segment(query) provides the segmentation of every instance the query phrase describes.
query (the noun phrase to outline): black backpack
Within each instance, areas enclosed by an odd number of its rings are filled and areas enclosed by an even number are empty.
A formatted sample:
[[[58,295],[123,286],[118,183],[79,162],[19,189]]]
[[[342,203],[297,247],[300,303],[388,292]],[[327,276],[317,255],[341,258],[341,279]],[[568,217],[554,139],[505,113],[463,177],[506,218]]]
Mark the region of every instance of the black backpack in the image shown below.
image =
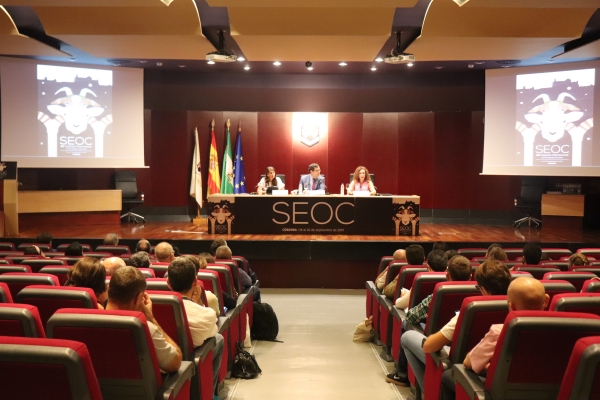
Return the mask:
[[[251,336],[252,340],[276,341],[279,329],[277,317],[273,309],[269,304],[265,303],[253,302],[253,324],[251,328]]]

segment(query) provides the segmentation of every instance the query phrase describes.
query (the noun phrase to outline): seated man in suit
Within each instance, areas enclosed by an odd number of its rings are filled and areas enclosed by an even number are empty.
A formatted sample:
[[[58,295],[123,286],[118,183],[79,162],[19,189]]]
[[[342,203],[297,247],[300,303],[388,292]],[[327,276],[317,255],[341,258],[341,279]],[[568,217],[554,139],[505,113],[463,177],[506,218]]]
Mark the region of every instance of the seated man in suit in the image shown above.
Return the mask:
[[[308,166],[309,171],[309,175],[302,175],[299,186],[302,186],[303,190],[326,190],[325,177],[320,174],[321,170],[318,164],[313,163]]]
[[[182,353],[178,346],[163,330],[159,325],[152,313],[152,303],[149,297],[146,293],[146,280],[142,274],[136,267],[126,266],[117,269],[112,275],[108,291],[108,299],[107,310],[125,310],[142,312],[146,316],[147,323],[156,352],[157,359],[160,369],[166,372],[175,372],[179,369],[182,359]]]

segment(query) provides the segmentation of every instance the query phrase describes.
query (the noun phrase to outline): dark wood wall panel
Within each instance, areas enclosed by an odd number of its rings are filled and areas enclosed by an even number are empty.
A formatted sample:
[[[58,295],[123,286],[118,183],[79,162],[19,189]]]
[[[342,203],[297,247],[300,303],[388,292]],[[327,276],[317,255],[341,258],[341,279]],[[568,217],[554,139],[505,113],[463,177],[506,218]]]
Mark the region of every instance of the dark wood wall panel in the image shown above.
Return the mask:
[[[379,192],[388,193],[398,193],[397,183],[398,177],[398,117],[396,113],[372,113],[363,115],[363,164],[368,168],[370,173],[376,174],[376,185]]]
[[[335,194],[339,189],[336,191],[334,183],[329,178],[328,154],[330,150],[328,146],[328,141],[329,133],[320,132],[319,138],[319,142],[310,147],[302,143],[299,135],[295,135],[292,131],[293,117],[292,112],[292,119],[289,130],[292,140],[292,145],[293,171],[289,188],[292,189],[297,188],[300,176],[304,174],[308,174],[308,166],[313,163],[319,164],[322,174],[326,176],[326,186],[331,187]],[[295,182],[294,186],[290,185]]]
[[[339,193],[339,185],[348,183],[349,177],[349,173],[354,172],[355,168],[360,165],[363,159],[363,147],[362,143],[363,131],[363,113],[329,113],[329,156],[328,154],[329,167],[327,173],[327,182],[332,193]]]
[[[432,154],[434,146],[434,113],[428,113],[398,113],[398,181],[397,185],[399,194],[413,195],[417,194],[421,196],[421,208],[432,208],[434,165]]]

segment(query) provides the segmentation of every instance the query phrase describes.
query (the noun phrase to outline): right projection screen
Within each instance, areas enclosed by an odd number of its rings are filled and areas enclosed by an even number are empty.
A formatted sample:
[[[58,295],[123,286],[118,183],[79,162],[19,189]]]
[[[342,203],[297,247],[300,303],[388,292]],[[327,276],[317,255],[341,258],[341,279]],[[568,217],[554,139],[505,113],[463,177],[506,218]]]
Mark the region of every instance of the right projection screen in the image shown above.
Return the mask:
[[[544,66],[515,68],[486,71],[486,88],[484,158],[482,174],[501,175],[576,176],[600,176],[600,134],[594,135],[594,115],[600,115],[597,102],[598,62],[587,62]]]

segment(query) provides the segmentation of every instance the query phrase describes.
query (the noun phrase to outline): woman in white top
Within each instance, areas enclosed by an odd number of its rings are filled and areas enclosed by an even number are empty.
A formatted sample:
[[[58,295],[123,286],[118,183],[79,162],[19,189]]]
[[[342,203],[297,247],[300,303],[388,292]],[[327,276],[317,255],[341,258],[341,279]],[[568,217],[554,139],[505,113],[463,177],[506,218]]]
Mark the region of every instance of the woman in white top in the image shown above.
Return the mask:
[[[257,192],[259,195],[266,194],[266,188],[274,186],[279,190],[283,190],[285,186],[280,178],[276,177],[276,173],[274,167],[270,166],[266,170],[265,176],[261,179],[257,186]]]
[[[348,188],[348,194],[351,195],[356,191],[369,191],[371,195],[375,195],[376,191],[374,186],[370,178],[369,172],[366,167],[360,166],[355,170],[353,178]]]

